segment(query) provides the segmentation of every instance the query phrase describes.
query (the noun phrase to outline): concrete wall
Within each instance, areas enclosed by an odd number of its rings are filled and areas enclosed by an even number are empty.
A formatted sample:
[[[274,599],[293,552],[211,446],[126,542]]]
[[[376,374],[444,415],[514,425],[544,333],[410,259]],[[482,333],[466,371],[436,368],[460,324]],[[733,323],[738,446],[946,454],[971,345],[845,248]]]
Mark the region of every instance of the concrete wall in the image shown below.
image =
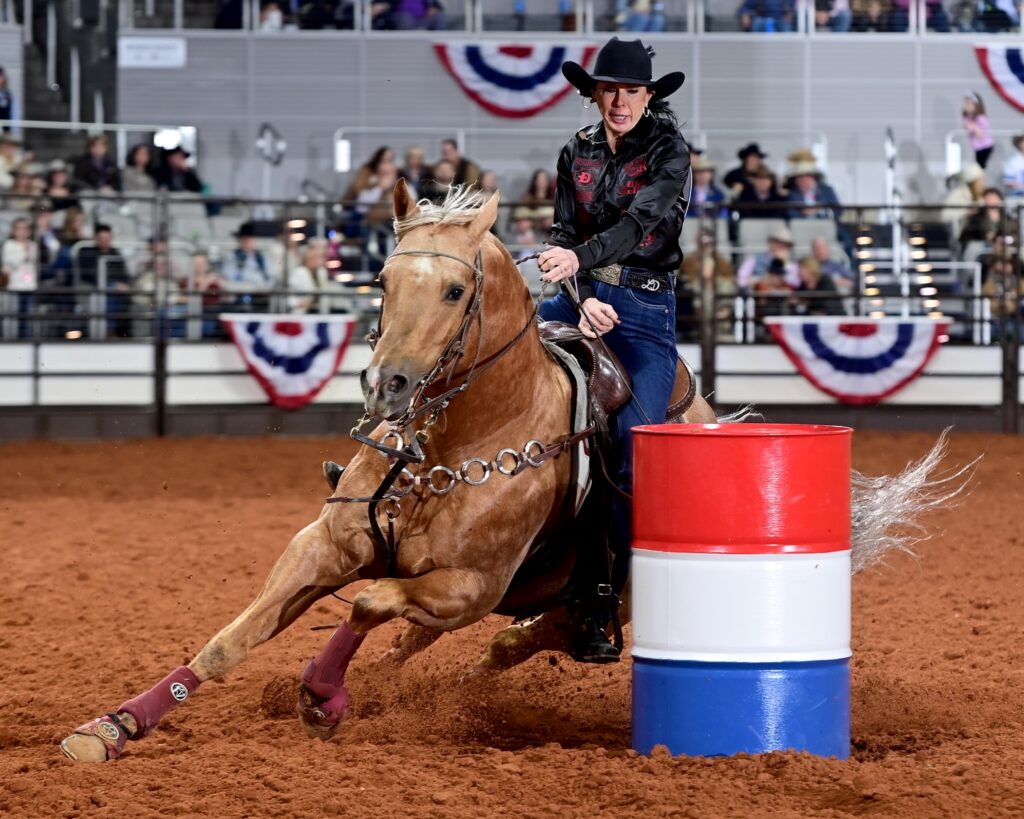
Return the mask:
[[[535,167],[552,167],[558,148],[575,128],[589,120],[573,94],[545,113],[524,121],[494,117],[465,96],[441,66],[431,47],[437,36],[313,31],[268,35],[227,32],[151,32],[153,36],[186,36],[188,49],[187,67],[177,70],[119,69],[119,108],[121,121],[196,125],[199,129],[203,174],[218,192],[260,196],[263,172],[253,146],[260,123],[271,122],[289,142],[288,156],[271,174],[271,194],[294,197],[303,178],[311,177],[339,191],[343,182],[333,172],[332,135],[338,127],[373,127],[375,133],[353,137],[353,161],[362,162],[379,143],[401,150],[412,143],[425,145],[429,157],[436,156],[439,138],[458,129],[496,129],[494,134],[467,136],[467,154],[508,178],[513,189]],[[884,194],[884,136],[891,126],[898,144],[900,183],[909,202],[935,202],[943,196],[945,133],[958,128],[962,92],[974,88],[985,97],[995,129],[1024,128],[1022,114],[995,95],[976,62],[973,36],[835,35],[830,36],[713,34],[650,37],[658,50],[657,71],[684,70],[689,80],[672,100],[690,138],[705,132],[710,154],[725,169],[732,165],[736,146],[757,137],[781,171],[785,153],[824,135],[828,145],[828,175],[846,202],[880,203]],[[530,33],[529,41],[561,40],[570,35]],[[993,162],[1007,154],[1006,138]],[[514,35],[494,35],[505,41],[517,40]],[[493,35],[470,35],[475,42]],[[152,35],[136,30],[133,37]]]

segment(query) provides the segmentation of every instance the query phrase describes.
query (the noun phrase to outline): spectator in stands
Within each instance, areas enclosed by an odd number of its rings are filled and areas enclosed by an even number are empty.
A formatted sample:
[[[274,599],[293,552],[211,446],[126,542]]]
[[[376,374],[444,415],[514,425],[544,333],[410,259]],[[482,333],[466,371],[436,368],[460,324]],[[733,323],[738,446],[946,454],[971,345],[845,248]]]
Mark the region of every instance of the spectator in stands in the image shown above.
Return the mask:
[[[288,306],[291,313],[346,312],[351,308],[351,300],[344,295],[344,287],[334,280],[325,266],[327,249],[327,242],[322,239],[312,239],[303,246],[300,265],[292,270],[288,282],[288,289],[301,295],[288,296]],[[324,298],[322,294],[332,294],[330,298]]]
[[[261,4],[259,12],[259,19],[257,25],[257,30],[266,33],[280,32],[284,27],[284,14],[279,3],[274,0],[265,0]]]
[[[109,142],[103,134],[90,137],[87,143],[87,152],[72,162],[72,190],[86,190],[111,193],[121,190],[120,174],[116,163],[108,155]]]
[[[236,233],[237,246],[225,259],[222,271],[226,289],[241,294],[238,304],[253,309],[266,308],[267,299],[259,297],[253,297],[252,293],[261,293],[274,288],[277,283],[271,266],[263,253],[256,247],[256,233],[252,224],[247,222],[242,225]]]
[[[738,13],[741,30],[756,32],[790,32],[794,30],[796,15],[795,0],[745,0]]]
[[[1019,26],[1020,16],[1015,0],[963,0],[953,9],[957,29],[962,32],[1002,33],[1011,31]]]
[[[185,336],[183,318],[187,312],[187,295],[183,288],[183,276],[173,264],[165,241],[157,237],[151,237],[149,254],[133,284],[134,293],[131,298],[136,311],[147,312],[157,310],[167,322],[165,332],[172,337],[181,337]],[[136,334],[147,334],[152,326],[148,316]]]
[[[441,160],[435,164],[432,172],[424,183],[422,196],[436,204],[443,202],[454,182],[455,170],[452,164],[445,160]]]
[[[53,267],[57,263],[61,250],[61,243],[53,226],[53,209],[48,201],[39,201],[31,210],[34,221],[34,234],[38,248],[38,256],[41,280],[45,280],[53,276]]]
[[[426,170],[424,151],[420,146],[412,146],[406,152],[403,166],[399,171],[399,176],[405,180],[414,199],[418,199],[422,194],[422,189]]]
[[[727,196],[714,182],[715,166],[710,160],[703,156],[699,156],[691,165],[693,182],[690,199],[691,206],[696,208],[696,214],[701,215],[718,216],[722,210]]]
[[[851,10],[853,14],[851,30],[857,33],[906,31],[906,20],[902,21],[903,29],[896,28],[896,22],[893,17],[892,7],[889,0],[851,0]]]
[[[816,258],[809,255],[798,262],[798,269],[801,281],[795,292],[798,296],[793,300],[796,312],[809,315],[846,315],[836,284],[828,274],[824,272]]]
[[[906,31],[909,26],[909,7],[911,2],[918,2],[919,13],[923,9],[925,13],[925,21],[927,28],[940,33],[949,33],[951,29],[951,24],[949,16],[942,4],[941,0],[900,0],[891,0],[893,9],[892,16],[893,30],[900,31]]]
[[[361,166],[344,196],[345,203],[351,203],[346,211],[346,222],[343,230],[346,236],[365,238],[370,230],[381,228],[389,223],[392,210],[391,195],[398,178],[398,171],[393,150],[386,146],[381,146],[375,152],[369,161]]]
[[[940,214],[941,221],[948,224],[957,223],[968,218],[970,214],[970,207],[981,202],[983,192],[988,188],[984,171],[975,163],[970,163],[958,174],[951,177],[946,181],[950,189],[944,201],[944,207]]]
[[[30,209],[38,192],[35,185],[36,165],[24,162],[14,168],[12,174],[14,182],[9,192],[10,196],[6,201],[7,207],[19,210],[26,210]]]
[[[3,67],[0,67],[0,119],[5,120],[17,119],[15,108],[15,102],[13,93],[10,88],[8,78]],[[4,125],[1,130],[5,133],[11,132],[11,125]]]
[[[446,30],[450,25],[443,4],[438,0],[375,0],[371,6],[372,24],[374,29],[386,29],[409,30],[421,29],[430,30]]]
[[[748,175],[749,183],[735,200],[734,205],[735,210],[742,219],[763,218],[779,219],[788,216],[787,201],[778,191],[775,176],[767,166],[762,165]]]
[[[792,257],[793,245],[792,235],[788,228],[780,227],[769,235],[767,252],[748,257],[741,265],[737,273],[737,285],[741,288],[750,288],[763,278],[774,260],[782,266],[784,282],[791,288],[798,287],[801,281],[798,268]]]
[[[529,255],[533,247],[538,244],[535,222],[529,208],[521,206],[513,210],[511,243],[527,249],[523,255]]]
[[[615,9],[615,18],[616,30],[632,32],[663,32],[665,28],[665,8],[663,0],[616,0]]]
[[[790,312],[791,300],[787,298],[799,285],[799,281],[795,286],[789,272],[789,266],[778,258],[772,258],[765,269],[763,275],[755,281],[752,289],[758,295],[757,302],[757,314],[762,317],[784,315]],[[798,267],[793,263],[792,268]]]
[[[86,215],[79,205],[75,204],[67,207],[64,213],[64,218],[62,226],[57,234],[65,249],[69,248],[78,242],[90,239],[92,235]]]
[[[828,30],[840,33],[849,31],[852,23],[852,14],[848,0],[815,0],[815,25],[817,30]]]
[[[823,238],[819,237],[812,240],[811,247],[811,252],[823,274],[828,276],[842,293],[850,293],[854,291],[856,283],[854,274],[846,263],[832,258],[830,244]]]
[[[357,170],[354,178],[342,198],[347,203],[358,201],[361,194],[368,189],[381,187],[381,177],[390,176],[396,161],[394,152],[389,146],[379,146],[368,161]]]
[[[38,248],[32,238],[30,220],[25,217],[16,217],[12,224],[10,237],[5,240],[0,251],[0,266],[7,289],[12,291],[27,292],[36,291],[38,282]]]
[[[702,296],[704,283],[710,280],[713,284],[715,295],[726,298],[718,302],[715,309],[716,331],[720,337],[729,334],[728,324],[733,314],[733,309],[727,298],[733,296],[737,293],[736,271],[728,256],[717,253],[717,231],[713,228],[702,228],[697,235],[695,252],[686,254],[679,270],[677,290],[677,326],[679,322],[679,304],[692,303],[691,313],[696,318],[702,315],[703,305]]]
[[[80,206],[79,200],[73,195],[70,187],[68,167],[64,160],[56,159],[49,164],[46,176],[46,188],[45,192],[55,211],[64,210],[74,206]]]
[[[0,190],[9,190],[14,184],[13,172],[24,160],[20,148],[20,141],[6,133],[0,140]]]
[[[793,206],[789,214],[790,218],[834,218],[838,220],[842,212],[838,198],[834,190],[824,180],[813,153],[808,149],[801,148],[788,156],[790,166],[788,172],[788,200]]]
[[[222,294],[225,288],[224,281],[212,266],[208,255],[204,253],[195,253],[192,257],[191,285],[188,279],[182,279],[179,283],[181,289],[185,290],[190,286],[193,293],[199,293],[202,313],[202,334],[204,338],[215,338],[222,337],[224,333],[218,316],[222,309]]]
[[[24,339],[32,336],[32,327],[27,317],[33,312],[35,304],[35,292],[38,287],[38,249],[31,236],[31,227],[28,219],[24,217],[17,217],[12,224],[11,235],[0,248],[0,286],[17,294],[17,311],[26,318],[19,318],[18,336]]]
[[[127,194],[146,194],[154,192],[156,188],[156,182],[153,176],[152,152],[149,145],[141,143],[134,146],[130,151],[127,158],[127,164],[122,174],[122,180],[123,192]]]
[[[1004,164],[1003,171],[1003,181],[1007,198],[1013,200],[1012,204],[1017,205],[1024,196],[1024,132],[1011,137],[1015,152]]]
[[[760,168],[764,167],[764,160],[769,156],[762,151],[757,143],[750,143],[739,150],[737,155],[741,162],[739,166],[730,170],[723,179],[723,184],[727,187],[731,199],[739,196],[745,188],[749,186],[749,176]]]
[[[981,168],[985,169],[993,149],[994,145],[989,122],[983,101],[979,95],[972,91],[965,94],[962,112],[962,123],[972,150],[975,155],[975,160]]]
[[[456,141],[452,139],[444,139],[441,144],[441,160],[450,163],[454,170],[453,185],[461,185],[470,186],[478,184],[481,170],[477,164],[461,155]]]
[[[188,192],[198,194],[204,192],[204,185],[191,165],[189,161],[191,154],[182,147],[178,146],[164,151],[162,162],[153,174],[157,187],[172,192]]]
[[[96,287],[100,285],[100,274],[103,272],[107,289],[127,290],[130,279],[125,261],[119,250],[113,245],[113,234],[110,226],[102,223],[96,225],[94,232],[94,244],[82,247],[77,254],[76,269],[76,286],[87,287]]]
[[[958,239],[963,246],[972,241],[986,242],[991,243],[1003,232],[1005,227],[1010,223],[1004,208],[1004,198],[998,189],[989,187],[983,191],[982,198],[982,206],[973,212],[967,219]]]
[[[1018,314],[1024,316],[1024,272],[1017,247],[1003,242],[998,242],[989,260],[981,293],[990,299],[991,313],[997,317],[1012,317]],[[1018,283],[1015,291],[1013,282]]]
[[[531,223],[532,231],[542,230],[546,233],[546,225],[550,225],[554,217],[554,180],[546,170],[538,169],[532,173],[526,192],[520,197],[520,205],[513,210],[512,222],[528,219]]]
[[[479,185],[480,193],[484,196],[485,200],[489,200],[498,190],[498,182],[496,172],[489,170],[482,172],[479,181]]]

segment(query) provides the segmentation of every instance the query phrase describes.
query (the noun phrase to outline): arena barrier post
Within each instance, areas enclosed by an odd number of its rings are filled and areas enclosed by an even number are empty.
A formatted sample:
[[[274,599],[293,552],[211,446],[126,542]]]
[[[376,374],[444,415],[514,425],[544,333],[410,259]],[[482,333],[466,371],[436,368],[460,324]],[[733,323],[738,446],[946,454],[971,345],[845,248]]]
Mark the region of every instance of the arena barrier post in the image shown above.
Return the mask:
[[[713,756],[791,749],[846,759],[850,749],[850,455],[852,430],[843,427],[776,424],[689,425],[647,425],[634,429],[634,530],[632,575],[633,639],[633,749],[645,755],[661,743],[674,754]]]

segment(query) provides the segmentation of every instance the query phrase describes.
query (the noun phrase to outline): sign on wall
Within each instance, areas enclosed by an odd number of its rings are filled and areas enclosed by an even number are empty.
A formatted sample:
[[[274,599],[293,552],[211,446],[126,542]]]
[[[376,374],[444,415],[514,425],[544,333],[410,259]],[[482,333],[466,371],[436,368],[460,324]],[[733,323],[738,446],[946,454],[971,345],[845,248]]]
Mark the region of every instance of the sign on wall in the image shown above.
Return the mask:
[[[184,69],[187,64],[187,40],[183,37],[137,37],[123,36],[118,39],[118,67],[123,68],[164,69]]]
[[[443,65],[469,97],[494,115],[512,118],[527,118],[551,107],[573,89],[561,72],[561,64],[570,59],[587,67],[597,49],[592,45],[515,44],[483,42],[478,44],[466,43],[438,43],[433,46]]]

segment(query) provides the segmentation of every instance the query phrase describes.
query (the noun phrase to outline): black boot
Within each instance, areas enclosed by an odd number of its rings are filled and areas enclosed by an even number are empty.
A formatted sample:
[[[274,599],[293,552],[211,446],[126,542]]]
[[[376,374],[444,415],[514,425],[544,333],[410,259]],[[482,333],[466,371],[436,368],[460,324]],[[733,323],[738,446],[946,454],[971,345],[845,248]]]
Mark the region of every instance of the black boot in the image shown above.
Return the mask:
[[[619,662],[621,650],[609,638],[607,630],[612,621],[611,613],[607,610],[595,609],[582,616],[576,638],[572,647],[572,656],[578,661],[587,663],[602,664]]]

